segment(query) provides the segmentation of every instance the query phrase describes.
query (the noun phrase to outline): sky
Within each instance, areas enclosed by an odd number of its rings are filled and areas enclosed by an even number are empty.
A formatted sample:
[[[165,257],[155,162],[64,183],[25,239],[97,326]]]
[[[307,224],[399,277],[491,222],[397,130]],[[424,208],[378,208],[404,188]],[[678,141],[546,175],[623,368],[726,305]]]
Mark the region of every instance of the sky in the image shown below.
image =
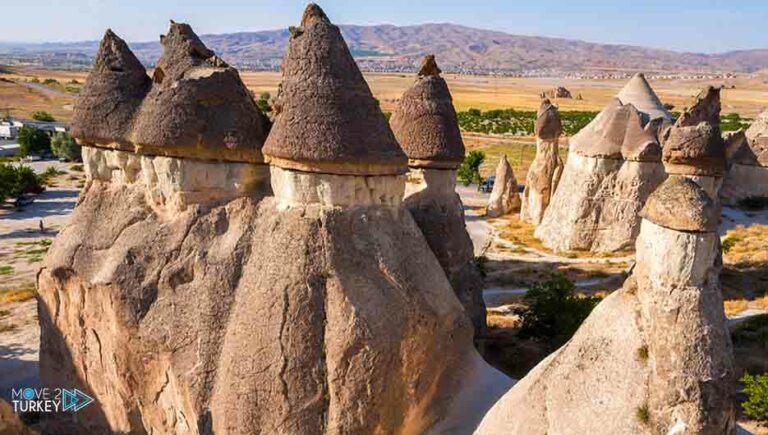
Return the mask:
[[[390,24],[401,25],[448,22],[474,27],[504,31],[513,34],[559,37],[604,43],[618,43],[685,51],[712,53],[741,49],[768,48],[768,0],[635,0],[591,1],[563,0],[398,0],[375,1],[353,0],[321,0],[317,2],[323,7],[333,22],[347,24]],[[50,42],[99,40],[108,26],[126,40],[133,42],[156,40],[167,28],[169,19],[190,23],[198,34],[279,29],[298,24],[306,1],[280,0],[0,0],[0,42]]]

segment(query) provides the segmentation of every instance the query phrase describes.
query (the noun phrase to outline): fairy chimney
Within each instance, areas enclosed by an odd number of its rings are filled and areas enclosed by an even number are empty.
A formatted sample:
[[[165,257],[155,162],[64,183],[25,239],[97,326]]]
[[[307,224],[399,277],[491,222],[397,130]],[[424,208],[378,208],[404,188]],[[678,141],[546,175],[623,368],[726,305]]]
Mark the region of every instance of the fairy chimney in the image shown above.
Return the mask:
[[[732,140],[731,146],[727,147],[731,152],[728,158],[728,166],[720,193],[720,198],[725,205],[736,205],[745,200],[753,199],[768,198],[768,110],[759,115],[746,131],[737,133]]]
[[[733,357],[720,286],[719,237],[717,231],[718,212],[715,203],[701,187],[685,177],[671,175],[648,199],[642,213],[641,230],[636,242],[636,266],[622,288],[600,302],[569,341],[534,368],[497,402],[481,423],[475,434],[539,434],[543,433],[588,434],[632,433],[636,434],[735,433]]]
[[[470,404],[486,409],[493,395],[476,391],[468,396],[468,388],[480,384],[494,392],[509,384],[505,377],[486,365],[472,347],[472,326],[438,261],[410,213],[402,206],[407,160],[355,64],[339,30],[316,4],[308,5],[300,27],[292,29],[282,69],[283,79],[273,128],[263,150],[271,166],[274,197],[264,200],[256,223],[257,240],[243,274],[255,286],[236,293],[221,347],[220,361],[212,387],[216,398],[210,405],[211,428],[215,433],[425,433],[450,423],[452,412]],[[253,312],[271,321],[254,323]],[[472,418],[460,420],[465,424],[477,424]]]
[[[215,60],[187,25],[173,24],[164,41],[164,54],[153,84],[123,42],[108,31],[82,95],[75,106],[73,131],[82,145],[87,181],[67,226],[60,231],[46,256],[38,279],[41,332],[40,361],[41,385],[52,388],[78,388],[97,401],[77,413],[57,413],[44,416],[43,433],[204,433],[209,401],[225,326],[231,306],[238,289],[254,287],[243,273],[251,250],[260,200],[268,190],[268,167],[258,163],[269,124],[248,95],[235,70]]]
[[[612,101],[585,127],[570,139],[570,151],[559,184],[541,221],[534,234],[545,246],[556,251],[583,250],[597,252],[613,252],[632,249],[640,228],[639,213],[648,196],[666,177],[661,160],[661,148],[659,136],[671,124],[671,116],[665,109],[642,74],[636,74]]]
[[[495,180],[486,210],[487,217],[499,217],[513,212],[520,211],[521,203],[520,195],[518,191],[518,184],[512,168],[509,163],[505,153],[500,160],[495,173]]]
[[[403,95],[390,121],[395,136],[408,158],[409,170],[404,204],[413,216],[448,277],[457,296],[473,323],[476,337],[484,332],[486,315],[482,294],[482,278],[474,263],[474,252],[473,245],[465,226],[463,205],[456,191],[457,169],[464,157],[464,148],[451,95],[432,55],[425,57],[415,82]]]
[[[556,189],[563,169],[563,162],[559,155],[559,138],[562,132],[562,127],[558,110],[548,99],[543,99],[537,114],[534,131],[536,136],[536,154],[527,174],[525,186],[523,194],[521,210],[521,218],[537,225],[541,222],[545,211],[549,204],[552,196]]]
[[[699,184],[719,205],[718,196],[719,190],[726,167],[726,147],[719,128],[720,100],[720,89],[709,86],[697,95],[694,105],[684,111],[673,127],[667,131],[664,140],[663,161],[667,173],[671,175],[678,175],[687,177]]]

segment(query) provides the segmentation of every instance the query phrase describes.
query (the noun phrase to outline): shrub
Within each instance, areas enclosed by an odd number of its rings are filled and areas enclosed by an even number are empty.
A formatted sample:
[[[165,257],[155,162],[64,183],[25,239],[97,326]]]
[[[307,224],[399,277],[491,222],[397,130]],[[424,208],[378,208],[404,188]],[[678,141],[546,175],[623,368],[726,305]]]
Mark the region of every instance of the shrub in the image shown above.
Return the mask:
[[[765,422],[768,421],[768,373],[754,376],[746,373],[740,380],[744,385],[744,392],[748,398],[742,405],[745,415],[752,419]]]
[[[55,122],[55,118],[49,113],[45,111],[35,111],[32,113],[32,117],[34,120],[46,122]]]
[[[17,167],[10,164],[0,163],[0,202],[4,202],[7,199],[14,199],[19,197],[26,193],[39,193],[43,191],[43,188],[40,177],[30,168],[26,166],[21,166]]]
[[[43,184],[47,184],[50,182],[51,178],[61,175],[65,174],[65,172],[57,170],[56,168],[51,166],[47,168],[45,172],[39,176],[40,180]]]
[[[51,147],[52,151],[56,156],[64,159],[67,161],[77,161],[81,160],[81,148],[71,136],[65,132],[61,132],[54,135],[51,141]]]
[[[20,130],[18,136],[18,140],[20,147],[20,154],[23,156],[27,156],[32,154],[39,155],[43,155],[50,151],[50,138],[43,130],[28,126],[23,126]]]
[[[549,281],[533,284],[529,289],[524,298],[528,306],[519,312],[522,320],[520,334],[523,338],[532,338],[547,343],[551,349],[556,349],[569,340],[600,300],[600,297],[581,297],[575,294],[575,284],[560,273],[553,273]]]
[[[460,167],[459,167],[457,175],[459,180],[466,186],[467,186],[473,182],[481,183],[481,177],[479,172],[479,168],[485,159],[485,154],[481,151],[470,151],[465,157]]]
[[[265,114],[268,114],[272,112],[272,108],[270,102],[271,96],[269,92],[264,92],[260,94],[260,95],[256,103],[261,112]]]

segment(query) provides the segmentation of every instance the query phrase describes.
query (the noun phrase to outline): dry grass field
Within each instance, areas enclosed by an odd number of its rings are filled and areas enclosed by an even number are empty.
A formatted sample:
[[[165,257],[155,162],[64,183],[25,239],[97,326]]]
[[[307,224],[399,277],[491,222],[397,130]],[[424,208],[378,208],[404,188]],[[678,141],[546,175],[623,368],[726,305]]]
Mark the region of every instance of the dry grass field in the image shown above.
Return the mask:
[[[557,99],[556,102],[562,110],[601,110],[624,84],[626,80],[600,80],[545,78],[518,78],[445,74],[453,95],[457,110],[476,108],[483,110],[505,108],[536,110],[539,104],[539,93],[557,86],[563,86],[569,89],[574,96],[581,95],[582,99]],[[722,96],[724,113],[736,112],[746,117],[753,117],[768,105],[768,75],[743,76],[722,80],[649,80],[662,100],[682,109],[704,85],[726,85]],[[16,116],[27,116],[31,111],[49,104],[48,111],[60,110],[62,119],[67,119],[67,104],[72,102],[74,95],[69,95],[61,101],[53,100],[47,102],[37,91],[30,97],[25,87],[18,89],[6,82],[0,90],[0,107],[16,107]],[[393,111],[398,98],[413,81],[413,75],[390,73],[366,73],[366,78],[375,96],[380,100],[383,110]],[[73,80],[84,81],[87,73],[83,71],[66,71],[17,68],[13,74],[0,74],[0,78],[4,78],[22,82],[37,78],[41,83],[46,79],[54,79],[63,83]],[[268,92],[275,96],[281,75],[276,72],[262,72],[242,71],[241,76],[248,87],[256,93]]]

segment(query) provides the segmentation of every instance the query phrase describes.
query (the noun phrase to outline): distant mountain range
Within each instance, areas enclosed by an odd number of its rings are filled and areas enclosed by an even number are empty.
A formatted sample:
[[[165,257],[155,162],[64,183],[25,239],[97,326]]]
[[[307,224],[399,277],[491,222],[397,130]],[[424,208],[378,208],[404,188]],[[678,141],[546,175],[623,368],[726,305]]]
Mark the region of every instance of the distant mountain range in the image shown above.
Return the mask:
[[[768,68],[768,49],[742,50],[716,54],[691,53],[624,45],[603,44],[557,38],[515,35],[452,24],[424,24],[409,26],[379,25],[370,26],[341,25],[342,32],[356,58],[363,69],[377,71],[411,71],[425,53],[437,54],[439,64],[445,71],[466,72],[489,72],[543,75],[554,73],[583,72],[613,70],[642,70],[648,72],[750,72]],[[289,35],[287,30],[201,35],[202,40],[228,62],[241,68],[256,69],[278,69]],[[53,67],[73,67],[89,65],[98,47],[98,40],[73,43],[52,43],[36,44],[0,43],[0,63],[30,63]],[[150,66],[160,57],[161,48],[159,42],[130,43],[131,48],[144,63]]]

